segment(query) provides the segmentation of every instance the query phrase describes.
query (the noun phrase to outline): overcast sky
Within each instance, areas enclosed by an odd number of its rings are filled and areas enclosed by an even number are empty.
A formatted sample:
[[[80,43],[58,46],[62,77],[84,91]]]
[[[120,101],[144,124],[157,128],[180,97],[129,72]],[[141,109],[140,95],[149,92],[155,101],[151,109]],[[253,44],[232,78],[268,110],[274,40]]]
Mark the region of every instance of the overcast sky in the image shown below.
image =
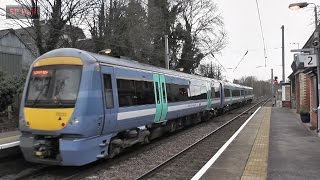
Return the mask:
[[[252,75],[264,80],[270,79],[271,75],[271,68],[274,68],[274,75],[278,76],[282,81],[282,73],[281,26],[285,25],[285,77],[289,76],[292,71],[290,66],[293,60],[293,55],[289,49],[297,49],[298,45],[293,43],[298,43],[301,49],[315,29],[314,19],[313,4],[298,11],[293,11],[288,8],[289,4],[302,1],[284,0],[258,0],[263,30],[267,52],[267,67],[255,68],[258,66],[264,66],[265,64],[263,43],[259,23],[257,8],[255,0],[244,0],[240,1],[234,0],[216,0],[225,24],[225,29],[228,35],[228,46],[223,50],[221,55],[215,55],[220,62],[227,70],[225,73],[229,79],[238,78]],[[235,71],[229,68],[234,68],[241,59],[247,50],[249,51],[242,62]],[[314,2],[320,5],[320,1],[310,0],[309,3]]]
[[[226,47],[221,53],[215,56],[227,70],[223,72],[229,80],[237,79],[243,76],[255,76],[259,79],[265,80],[270,79],[270,72],[272,67],[274,70],[274,75],[278,76],[280,80],[282,76],[281,33],[281,26],[285,25],[285,71],[286,77],[292,72],[290,66],[293,60],[293,56],[289,49],[297,49],[298,45],[293,43],[299,43],[301,49],[314,30],[314,14],[312,5],[298,11],[293,11],[287,8],[289,4],[295,2],[300,2],[295,0],[258,0],[260,11],[264,35],[267,54],[267,67],[260,67],[265,65],[264,51],[257,9],[255,0],[215,0],[225,24],[225,29],[228,36],[228,43]],[[0,29],[9,28],[8,20],[0,19]],[[13,0],[0,0],[0,7],[4,8],[5,5],[12,4]],[[248,53],[240,64],[237,69],[233,69],[239,62],[248,49]],[[312,2],[320,4],[320,2],[315,0],[311,0],[307,2]],[[216,61],[212,57],[211,61]]]

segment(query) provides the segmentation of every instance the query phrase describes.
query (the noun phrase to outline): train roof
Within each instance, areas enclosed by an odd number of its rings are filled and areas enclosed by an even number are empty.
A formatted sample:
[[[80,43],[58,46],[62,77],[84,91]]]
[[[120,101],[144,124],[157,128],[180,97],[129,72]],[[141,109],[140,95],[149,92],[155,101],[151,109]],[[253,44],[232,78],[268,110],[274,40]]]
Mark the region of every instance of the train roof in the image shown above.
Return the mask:
[[[137,62],[139,61],[123,59],[109,56],[93,53],[73,48],[59,48],[61,49],[56,49],[46,53],[37,58],[35,62],[40,59],[52,57],[57,56],[70,56],[77,57],[81,58],[84,62],[84,64],[91,64],[97,62],[104,64],[107,64],[115,66],[125,67],[149,71],[160,73],[168,74],[181,77],[192,78],[209,80],[213,82],[221,82],[227,85],[232,86],[247,88],[251,88],[249,87],[243,86],[218,80],[200,76],[185,73],[176,71],[154,66],[147,64]]]

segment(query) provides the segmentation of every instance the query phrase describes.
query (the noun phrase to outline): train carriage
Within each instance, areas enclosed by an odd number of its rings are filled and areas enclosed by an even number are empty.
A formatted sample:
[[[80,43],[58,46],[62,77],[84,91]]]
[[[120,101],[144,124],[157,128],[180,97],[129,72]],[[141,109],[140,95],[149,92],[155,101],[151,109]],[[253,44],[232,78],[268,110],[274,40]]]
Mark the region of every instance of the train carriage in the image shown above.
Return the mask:
[[[117,154],[123,149],[137,143],[145,143],[167,132],[172,132],[178,129],[201,121],[202,119],[225,109],[229,105],[245,100],[232,93],[239,91],[240,97],[240,86],[211,79],[169,70],[135,62],[69,48],[53,50],[41,56],[31,65],[24,91],[20,111],[19,129],[21,129],[20,146],[26,160],[39,163],[74,166],[84,165],[102,158],[112,157]]]

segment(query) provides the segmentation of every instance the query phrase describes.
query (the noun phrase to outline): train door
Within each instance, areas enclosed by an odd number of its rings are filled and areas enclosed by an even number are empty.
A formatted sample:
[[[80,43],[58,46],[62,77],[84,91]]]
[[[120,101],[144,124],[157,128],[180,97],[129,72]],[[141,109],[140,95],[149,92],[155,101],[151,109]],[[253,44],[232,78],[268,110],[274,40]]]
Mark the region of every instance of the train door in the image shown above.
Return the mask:
[[[224,92],[223,88],[222,83],[219,82],[219,89],[220,93],[219,104],[220,108],[222,108],[224,103]]]
[[[207,110],[210,110],[212,105],[212,98],[214,97],[211,97],[212,93],[211,87],[211,83],[209,82],[208,81],[206,85],[207,87]]]
[[[166,118],[168,110],[167,98],[166,85],[165,79],[164,75],[154,74],[153,75],[154,84],[154,88],[156,107],[156,112],[154,122],[159,123],[159,122],[163,122]]]
[[[101,66],[101,72],[103,80],[103,86],[102,84],[103,89],[104,101],[104,116],[103,133],[111,132],[115,130],[116,125],[117,105],[116,107],[118,101],[116,97],[115,99],[116,89],[116,81],[114,75],[114,68],[109,66]]]

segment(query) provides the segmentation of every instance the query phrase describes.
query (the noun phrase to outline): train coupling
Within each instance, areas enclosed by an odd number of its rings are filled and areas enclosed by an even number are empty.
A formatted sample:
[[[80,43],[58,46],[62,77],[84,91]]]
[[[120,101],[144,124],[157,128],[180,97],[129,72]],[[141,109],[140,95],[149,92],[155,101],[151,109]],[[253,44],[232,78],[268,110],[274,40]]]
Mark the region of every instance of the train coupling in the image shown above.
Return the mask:
[[[37,140],[33,146],[34,150],[34,155],[39,158],[44,159],[56,159],[57,155],[59,151],[58,149],[58,145],[56,141],[56,139],[51,139],[45,139]]]

